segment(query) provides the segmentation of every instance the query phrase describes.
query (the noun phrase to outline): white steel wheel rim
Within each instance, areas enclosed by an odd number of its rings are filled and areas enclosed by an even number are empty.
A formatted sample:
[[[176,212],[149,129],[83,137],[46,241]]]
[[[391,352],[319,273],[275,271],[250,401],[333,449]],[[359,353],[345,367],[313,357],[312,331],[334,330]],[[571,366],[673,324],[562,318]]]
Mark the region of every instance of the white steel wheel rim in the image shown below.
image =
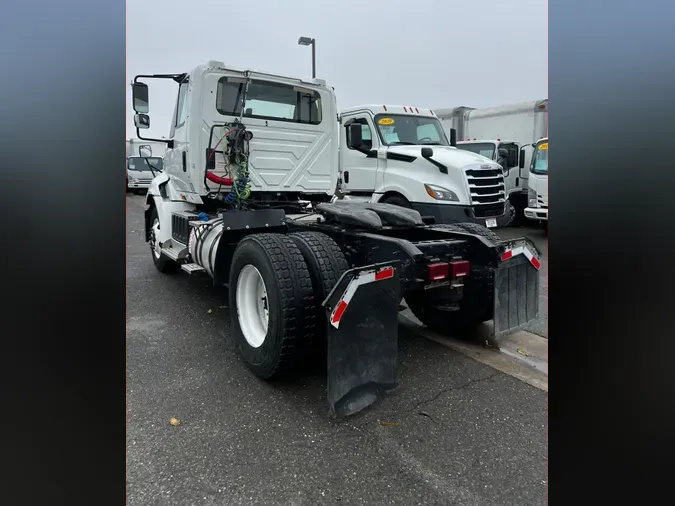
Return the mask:
[[[157,239],[159,228],[159,219],[155,218],[152,225],[152,232],[153,236],[152,251],[156,259],[159,259],[161,254],[160,248],[159,248]]]
[[[266,287],[263,279],[257,268],[249,264],[240,271],[237,282],[236,298],[238,321],[244,337],[249,345],[254,348],[259,348],[265,342],[269,320],[269,305]]]

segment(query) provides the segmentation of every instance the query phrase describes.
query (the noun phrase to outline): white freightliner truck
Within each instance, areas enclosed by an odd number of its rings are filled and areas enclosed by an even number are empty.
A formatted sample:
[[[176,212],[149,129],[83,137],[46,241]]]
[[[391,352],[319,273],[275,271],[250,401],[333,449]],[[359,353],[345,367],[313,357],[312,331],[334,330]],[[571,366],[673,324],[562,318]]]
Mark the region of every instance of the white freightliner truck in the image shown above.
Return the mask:
[[[471,329],[491,319],[496,337],[513,330],[537,316],[540,255],[529,239],[500,240],[491,230],[475,223],[438,225],[415,210],[389,204],[331,200],[338,181],[339,139],[335,91],[321,79],[306,80],[227,67],[221,62],[211,61],[184,74],[137,75],[132,83],[134,119],[139,139],[146,140],[140,132],[150,127],[148,79],[169,79],[178,83],[177,98],[162,173],[153,179],[146,200],[146,237],[155,266],[161,273],[205,273],[229,290],[230,330],[245,364],[260,378],[267,379],[300,372],[302,363],[322,349],[327,366],[327,399],[333,414],[344,417],[365,408],[397,384],[397,315],[403,301],[424,324],[442,333]],[[354,147],[363,147],[361,123],[347,125]]]
[[[131,190],[136,194],[147,191],[153,178],[162,171],[163,163],[162,159],[166,148],[166,143],[150,141],[150,142],[132,138],[126,141],[127,155],[126,161],[127,179],[127,191]]]
[[[458,137],[457,147],[482,155],[501,164],[504,170],[506,192],[510,203],[513,208],[513,217],[516,223],[520,222],[528,203],[528,187],[529,173],[534,143],[547,135],[548,119],[548,99],[538,100],[479,109],[464,107],[437,110],[436,112],[446,129],[455,129]]]
[[[471,222],[492,227],[507,225],[508,219],[504,178],[501,167],[497,163],[455,148],[456,140],[452,131],[448,140],[441,123],[432,110],[406,106],[380,105],[362,105],[343,110],[338,118],[341,123],[339,161],[341,174],[340,189],[349,199],[393,204],[414,209],[424,216],[433,216],[437,223]],[[353,124],[361,125],[360,137],[351,135]]]
[[[529,183],[528,204],[524,211],[526,217],[533,220],[548,221],[548,136],[541,139],[534,144],[534,153],[529,168],[530,172]]]

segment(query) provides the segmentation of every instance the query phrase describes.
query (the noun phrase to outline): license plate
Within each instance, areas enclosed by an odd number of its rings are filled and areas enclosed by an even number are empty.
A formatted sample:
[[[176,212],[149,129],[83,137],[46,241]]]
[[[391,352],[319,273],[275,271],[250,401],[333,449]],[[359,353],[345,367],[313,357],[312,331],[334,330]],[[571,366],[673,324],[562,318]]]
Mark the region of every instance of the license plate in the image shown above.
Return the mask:
[[[486,226],[489,228],[493,228],[497,227],[497,220],[494,218],[489,218],[491,219],[486,219]]]

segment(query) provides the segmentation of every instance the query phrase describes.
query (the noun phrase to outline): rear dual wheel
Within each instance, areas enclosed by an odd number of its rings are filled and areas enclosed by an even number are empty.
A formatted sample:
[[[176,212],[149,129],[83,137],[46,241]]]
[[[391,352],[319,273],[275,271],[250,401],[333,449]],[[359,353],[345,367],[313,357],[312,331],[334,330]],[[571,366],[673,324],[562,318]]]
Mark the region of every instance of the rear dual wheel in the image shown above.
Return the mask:
[[[347,263],[337,245],[327,235],[311,232],[304,232],[287,236],[280,234],[252,234],[241,241],[234,252],[231,265],[229,291],[232,328],[237,347],[248,367],[260,378],[269,379],[293,375],[302,370],[302,361],[309,356],[309,352],[325,339],[325,320],[321,303],[347,267]]]

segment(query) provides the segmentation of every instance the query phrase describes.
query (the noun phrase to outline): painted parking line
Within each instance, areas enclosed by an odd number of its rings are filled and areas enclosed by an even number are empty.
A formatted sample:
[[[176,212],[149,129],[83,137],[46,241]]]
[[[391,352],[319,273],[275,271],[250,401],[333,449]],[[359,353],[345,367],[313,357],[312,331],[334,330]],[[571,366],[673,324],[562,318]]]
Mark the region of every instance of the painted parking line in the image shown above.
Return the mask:
[[[476,343],[450,338],[439,334],[428,329],[416,319],[408,308],[399,314],[399,323],[421,336],[447,347],[501,372],[542,390],[548,393],[548,339],[523,331],[517,332],[501,341],[499,350],[482,345],[479,336]]]

